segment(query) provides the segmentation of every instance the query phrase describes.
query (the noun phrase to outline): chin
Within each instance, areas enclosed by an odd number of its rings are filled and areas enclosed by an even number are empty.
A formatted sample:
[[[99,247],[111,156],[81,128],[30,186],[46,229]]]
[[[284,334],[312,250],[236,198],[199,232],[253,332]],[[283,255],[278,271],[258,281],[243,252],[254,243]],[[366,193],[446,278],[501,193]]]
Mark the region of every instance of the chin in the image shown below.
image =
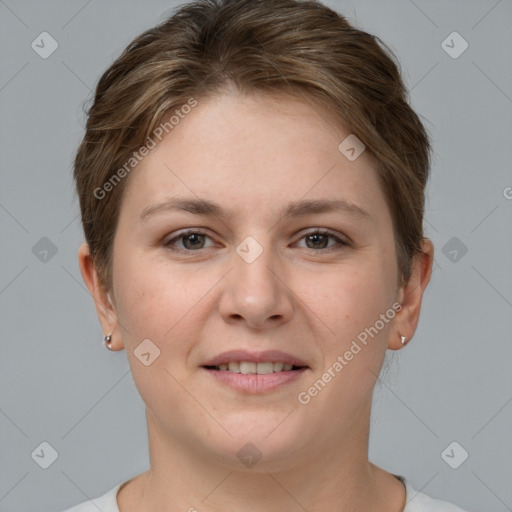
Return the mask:
[[[265,471],[278,471],[288,469],[297,465],[304,456],[301,449],[307,446],[311,446],[312,439],[308,439],[305,433],[304,425],[299,425],[293,418],[293,413],[286,419],[287,414],[266,413],[258,412],[250,413],[246,412],[238,414],[236,418],[216,418],[233,437],[229,436],[226,432],[219,428],[206,439],[202,439],[200,443],[205,451],[209,451],[213,458],[217,461],[233,470],[264,472]]]

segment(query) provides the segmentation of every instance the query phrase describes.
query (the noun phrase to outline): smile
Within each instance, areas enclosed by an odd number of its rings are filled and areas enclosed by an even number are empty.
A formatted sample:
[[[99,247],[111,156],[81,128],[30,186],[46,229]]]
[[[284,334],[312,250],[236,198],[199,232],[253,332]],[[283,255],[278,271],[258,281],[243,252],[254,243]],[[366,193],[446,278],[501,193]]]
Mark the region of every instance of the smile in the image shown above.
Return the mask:
[[[231,362],[213,366],[206,366],[206,368],[221,371],[225,371],[247,375],[248,374],[255,374],[262,375],[281,372],[284,371],[293,371],[301,369],[302,367],[280,362],[258,362],[258,363],[246,361],[242,361],[238,362]]]
[[[213,378],[217,382],[222,385],[247,394],[256,394],[267,393],[282,387],[288,385],[301,378],[309,369],[308,367],[300,367],[289,364],[281,363],[266,362],[258,363],[241,361],[243,362],[233,362],[221,364],[217,366],[202,366],[203,370]],[[277,370],[273,371],[275,363]],[[230,367],[234,369],[230,371]]]

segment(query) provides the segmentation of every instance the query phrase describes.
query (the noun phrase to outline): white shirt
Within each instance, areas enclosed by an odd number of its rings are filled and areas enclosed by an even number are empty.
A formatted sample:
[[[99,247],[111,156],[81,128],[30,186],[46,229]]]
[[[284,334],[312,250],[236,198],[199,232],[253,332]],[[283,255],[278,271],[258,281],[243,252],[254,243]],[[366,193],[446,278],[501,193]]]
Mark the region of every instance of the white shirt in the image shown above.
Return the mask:
[[[404,476],[394,475],[405,484],[406,490],[406,505],[402,512],[469,512],[462,509],[453,504],[441,500],[435,499],[415,490]],[[120,483],[103,495],[93,500],[85,501],[62,512],[98,512],[98,510],[102,512],[120,512],[117,503],[117,493],[122,484]]]

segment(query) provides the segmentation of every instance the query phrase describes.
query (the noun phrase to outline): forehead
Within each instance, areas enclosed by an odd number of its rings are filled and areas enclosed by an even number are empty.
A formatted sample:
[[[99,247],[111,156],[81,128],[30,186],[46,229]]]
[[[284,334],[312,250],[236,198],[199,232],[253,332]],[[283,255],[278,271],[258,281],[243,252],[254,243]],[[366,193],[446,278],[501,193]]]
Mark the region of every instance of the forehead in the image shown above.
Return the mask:
[[[228,92],[224,94],[198,100],[197,106],[188,113],[138,165],[132,173],[123,200],[139,212],[169,196],[182,196],[209,199],[232,210],[245,210],[253,215],[273,208],[281,209],[282,204],[302,199],[341,199],[365,205],[365,209],[381,210],[385,204],[371,159],[364,151],[355,161],[350,161],[339,151],[339,144],[351,134],[341,123],[335,121],[330,113],[314,102],[284,95],[243,95],[239,93]]]

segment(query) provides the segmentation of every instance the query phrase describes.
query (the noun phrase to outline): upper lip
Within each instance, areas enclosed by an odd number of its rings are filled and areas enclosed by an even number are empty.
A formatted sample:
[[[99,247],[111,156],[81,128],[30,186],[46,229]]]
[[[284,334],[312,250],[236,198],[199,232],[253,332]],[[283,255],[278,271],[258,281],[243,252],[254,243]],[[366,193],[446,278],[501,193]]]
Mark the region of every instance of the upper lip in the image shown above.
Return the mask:
[[[296,366],[308,367],[307,363],[295,356],[278,350],[270,350],[259,352],[251,352],[244,350],[232,350],[219,354],[206,362],[201,366],[216,366],[231,362],[242,362],[240,361],[257,363],[264,362],[278,362],[287,363]]]

